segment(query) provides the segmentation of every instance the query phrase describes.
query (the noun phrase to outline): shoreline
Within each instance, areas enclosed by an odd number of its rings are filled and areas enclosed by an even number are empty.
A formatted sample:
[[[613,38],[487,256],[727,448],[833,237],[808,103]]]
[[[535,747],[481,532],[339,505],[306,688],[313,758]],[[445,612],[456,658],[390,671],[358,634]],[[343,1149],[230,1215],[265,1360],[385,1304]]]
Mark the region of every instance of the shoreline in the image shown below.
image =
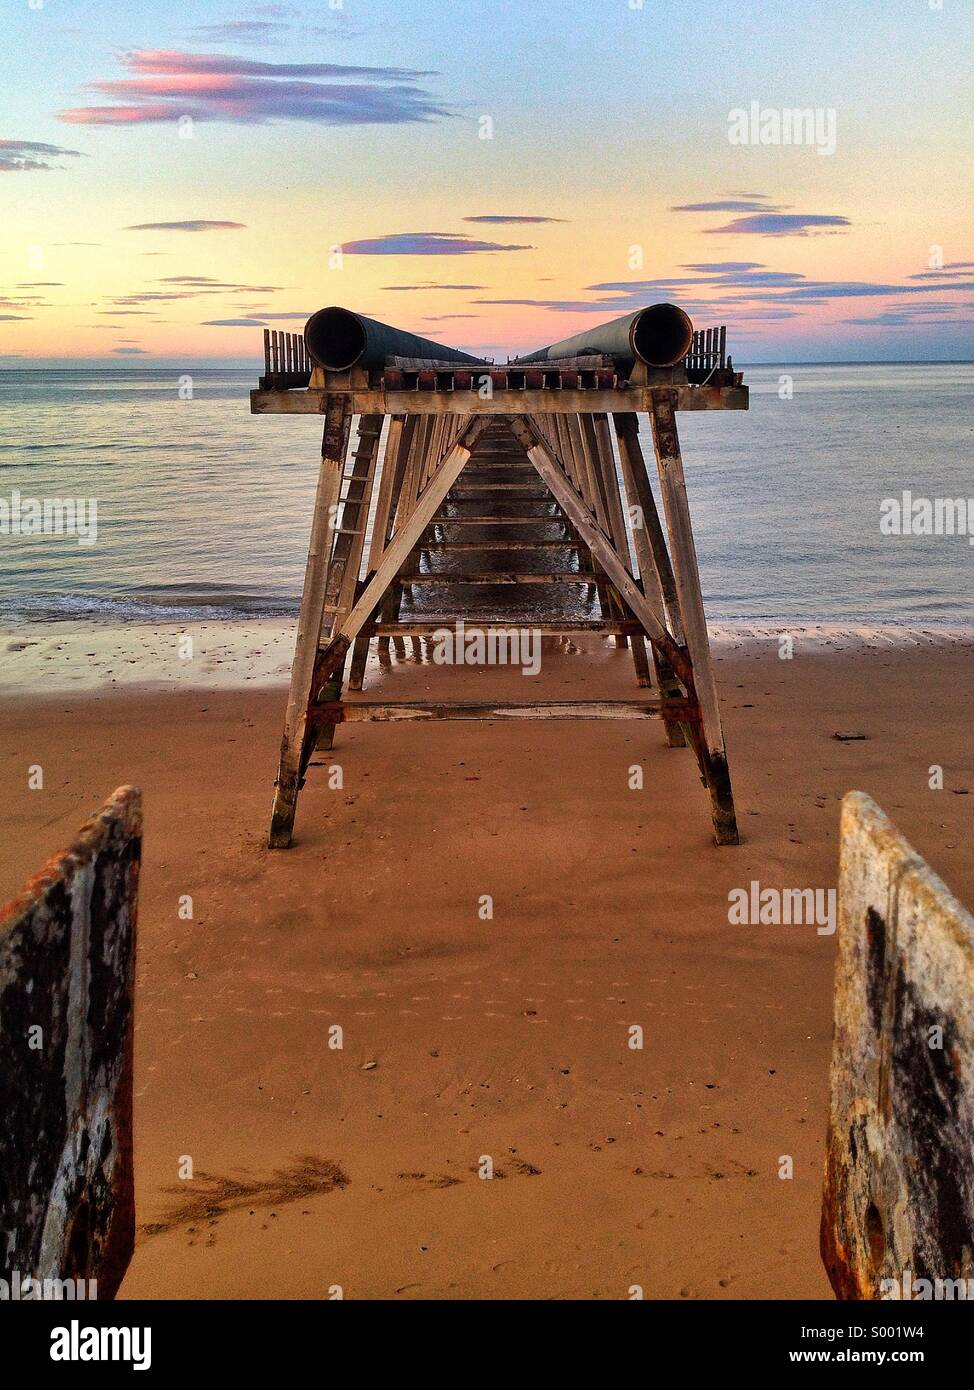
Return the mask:
[[[108,692],[117,689],[223,689],[287,687],[297,625],[297,615],[287,618],[231,619],[184,623],[169,620],[156,623],[73,620],[0,626],[0,699],[22,695]],[[795,650],[837,653],[871,649],[956,649],[974,645],[974,626],[762,622],[713,622],[708,625],[716,658],[730,651],[774,649],[783,638],[792,637]],[[599,644],[581,643],[581,652],[605,655],[611,644],[605,639]],[[408,645],[405,659],[393,658],[393,665],[416,665],[415,649]],[[192,656],[180,656],[180,640],[186,634],[192,639]],[[373,680],[377,665],[373,644],[369,668]],[[530,631],[530,622],[509,624]]]

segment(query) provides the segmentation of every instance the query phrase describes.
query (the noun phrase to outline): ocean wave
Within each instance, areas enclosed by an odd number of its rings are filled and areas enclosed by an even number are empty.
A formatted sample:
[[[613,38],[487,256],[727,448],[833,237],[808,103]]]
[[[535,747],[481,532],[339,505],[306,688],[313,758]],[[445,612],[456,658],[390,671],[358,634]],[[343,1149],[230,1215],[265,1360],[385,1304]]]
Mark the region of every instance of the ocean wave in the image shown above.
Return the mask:
[[[277,599],[222,592],[214,594],[175,592],[167,595],[87,595],[41,594],[4,597],[0,602],[0,618],[12,622],[59,622],[75,620],[104,621],[109,623],[206,620],[235,620],[292,616],[298,609],[299,600]]]

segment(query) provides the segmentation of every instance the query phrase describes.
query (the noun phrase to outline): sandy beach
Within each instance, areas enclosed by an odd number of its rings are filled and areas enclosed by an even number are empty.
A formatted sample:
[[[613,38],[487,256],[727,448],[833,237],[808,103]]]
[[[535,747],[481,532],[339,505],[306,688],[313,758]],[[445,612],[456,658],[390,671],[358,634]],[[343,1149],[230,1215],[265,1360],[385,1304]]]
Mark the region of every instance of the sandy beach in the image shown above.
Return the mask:
[[[793,660],[779,660],[777,640],[723,641],[715,652],[743,846],[713,847],[706,799],[687,751],[667,749],[658,722],[347,726],[310,772],[290,852],[264,849],[285,697],[273,667],[290,652],[270,645],[265,680],[200,690],[182,681],[105,688],[129,661],[116,647],[107,678],[41,697],[8,687],[0,704],[3,793],[8,811],[0,894],[7,897],[113,788],[128,781],[144,788],[146,821],[139,936],[136,1053],[136,1185],[140,1234],[122,1297],[391,1298],[627,1298],[637,1284],[647,1298],[830,1298],[817,1247],[835,940],[808,926],[729,926],[728,891],[749,885],[834,886],[839,798],[852,787],[872,794],[964,902],[974,902],[974,865],[969,852],[974,783],[965,692],[974,671],[974,643],[860,640],[797,642]],[[633,694],[629,655],[599,642],[589,654],[547,653],[539,681],[548,694]],[[443,673],[408,663],[386,674],[386,691],[417,696]],[[503,698],[515,672],[463,672],[468,684]],[[27,790],[29,765],[44,767],[44,790]],[[930,765],[944,767],[944,790],[928,789]],[[628,770],[639,763],[645,788],[629,790]],[[342,789],[329,789],[327,766],[342,767]],[[781,1156],[793,1157],[794,1178],[779,1178]],[[644,1030],[641,1051],[628,1046],[633,1025]],[[192,921],[178,912],[185,894],[193,897]],[[837,742],[835,732],[863,732],[865,740]]]

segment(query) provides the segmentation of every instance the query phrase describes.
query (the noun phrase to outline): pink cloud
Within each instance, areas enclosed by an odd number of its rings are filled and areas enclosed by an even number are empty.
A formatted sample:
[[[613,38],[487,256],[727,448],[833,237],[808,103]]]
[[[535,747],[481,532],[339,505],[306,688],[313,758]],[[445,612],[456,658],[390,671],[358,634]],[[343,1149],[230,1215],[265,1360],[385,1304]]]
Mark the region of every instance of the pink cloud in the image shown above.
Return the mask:
[[[364,67],[333,64],[294,64],[257,62],[227,55],[193,54],[170,50],[142,50],[126,54],[121,61],[132,76],[89,83],[88,88],[121,104],[76,107],[59,112],[61,120],[73,124],[125,125],[171,121],[188,115],[195,120],[250,124],[284,120],[341,125],[426,123],[452,114],[415,81],[428,74],[413,69]]]

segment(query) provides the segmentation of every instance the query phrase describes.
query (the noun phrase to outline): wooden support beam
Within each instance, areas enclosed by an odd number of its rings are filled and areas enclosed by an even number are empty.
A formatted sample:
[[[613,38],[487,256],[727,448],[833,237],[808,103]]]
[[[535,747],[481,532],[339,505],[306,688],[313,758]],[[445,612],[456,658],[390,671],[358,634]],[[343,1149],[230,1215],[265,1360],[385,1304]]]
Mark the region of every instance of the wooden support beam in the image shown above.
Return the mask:
[[[520,416],[511,422],[511,429],[566,514],[573,522],[594,558],[606,572],[633,613],[650,637],[661,646],[685,686],[692,690],[693,672],[686,651],[678,646],[652,609],[623,560],[599,529],[593,518],[560,469],[550,449],[531,422]]]
[[[644,593],[664,624],[679,643],[683,642],[683,629],[669,555],[638,437],[638,418],[633,414],[615,414],[613,418],[619,450],[620,464],[630,510],[632,541]],[[653,647],[653,657],[658,686],[665,697],[674,698],[679,689],[675,675],[665,658]],[[686,746],[688,730],[668,719],[665,726],[668,744],[673,747]]]
[[[475,393],[466,401],[466,393],[455,391],[415,391],[392,389],[347,387],[346,396],[352,414],[415,414],[424,416],[462,413],[506,417],[516,415],[559,415],[626,410],[648,412],[655,393],[676,393],[677,410],[743,410],[748,408],[747,386],[645,386],[633,385],[626,389],[496,390],[491,398],[481,398]],[[327,391],[316,386],[305,390],[257,390],[250,392],[251,413],[320,414]]]
[[[285,848],[290,844],[298,794],[306,752],[306,729],[308,704],[312,697],[312,681],[322,627],[332,544],[332,529],[341,482],[350,419],[347,408],[347,397],[334,397],[329,401],[325,414],[320,468],[310,535],[309,548],[291,676],[269,840],[270,848]]]
[[[660,394],[656,395],[650,415],[662,497],[672,553],[674,577],[687,648],[694,673],[694,682],[701,713],[701,728],[696,740],[695,749],[710,796],[717,844],[738,844],[739,838],[707,628],[675,414],[675,401]],[[683,671],[671,661],[674,671],[686,685]]]
[[[359,700],[342,702],[341,722],[373,722],[455,720],[521,720],[544,719],[623,720],[660,717],[659,700],[646,698],[636,701],[563,701],[515,702],[511,701],[479,702],[448,701],[432,702],[398,702]]]
[[[630,571],[634,573],[619,491],[619,485],[606,416],[586,417],[582,420],[581,429],[592,464],[593,485],[602,499],[602,512],[605,517],[603,528],[611,539],[617,551],[625,560]],[[632,656],[638,684],[644,688],[651,684],[645,643],[640,637],[632,640]],[[622,601],[618,594],[613,593],[615,605],[619,607]]]
[[[402,527],[393,536],[376,571],[352,609],[319,659],[319,673],[326,678],[335,669],[342,641],[347,646],[369,619],[372,610],[392,583],[410,553],[420,540],[433,515],[469,459],[472,446],[488,424],[484,417],[474,417],[468,423]]]
[[[368,574],[374,573],[387,543],[417,423],[416,417],[396,416],[390,423],[382,465],[367,566]],[[369,638],[360,637],[355,644],[349,668],[348,686],[352,690],[361,690],[368,656]]]

